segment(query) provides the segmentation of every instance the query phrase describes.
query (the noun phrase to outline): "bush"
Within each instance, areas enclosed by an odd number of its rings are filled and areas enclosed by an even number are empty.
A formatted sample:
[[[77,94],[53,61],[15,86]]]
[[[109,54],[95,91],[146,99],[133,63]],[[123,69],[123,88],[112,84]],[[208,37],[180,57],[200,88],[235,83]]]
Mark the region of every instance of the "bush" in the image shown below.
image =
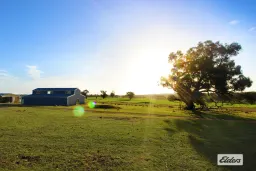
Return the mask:
[[[167,100],[170,101],[180,101],[180,97],[179,99],[178,95],[174,94],[170,94],[172,95],[168,95]]]
[[[256,101],[256,92],[245,92],[241,94],[242,99],[246,102],[252,104],[254,104]]]

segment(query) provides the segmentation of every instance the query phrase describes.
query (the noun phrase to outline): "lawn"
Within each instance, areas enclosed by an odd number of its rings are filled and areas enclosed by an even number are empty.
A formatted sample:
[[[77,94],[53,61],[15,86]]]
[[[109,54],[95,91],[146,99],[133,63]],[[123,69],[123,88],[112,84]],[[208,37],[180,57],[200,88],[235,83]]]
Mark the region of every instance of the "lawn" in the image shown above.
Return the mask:
[[[77,170],[75,171],[85,170],[188,170],[255,170],[256,166],[256,117],[255,108],[251,108],[248,112],[244,110],[245,106],[233,108],[224,108],[220,110],[195,112],[195,113],[184,111],[179,109],[179,102],[171,103],[167,101],[155,100],[150,99],[118,100],[109,98],[102,100],[98,99],[96,108],[90,109],[84,104],[85,111],[84,115],[80,117],[75,117],[73,113],[73,107],[31,107],[9,106],[0,106],[0,170]],[[244,166],[240,167],[221,167],[216,165],[217,153],[240,153],[244,154]],[[150,102],[144,107],[141,102]]]

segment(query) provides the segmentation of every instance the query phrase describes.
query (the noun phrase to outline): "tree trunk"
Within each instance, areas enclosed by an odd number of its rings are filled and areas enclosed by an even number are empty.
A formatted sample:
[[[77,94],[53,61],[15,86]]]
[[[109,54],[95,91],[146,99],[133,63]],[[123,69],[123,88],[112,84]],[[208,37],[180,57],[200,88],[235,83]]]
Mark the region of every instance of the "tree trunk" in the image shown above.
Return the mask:
[[[192,100],[190,102],[186,103],[186,108],[184,109],[189,110],[194,110],[195,108],[195,106]]]
[[[175,90],[178,94],[182,102],[183,101],[186,105],[185,109],[188,110],[193,110],[195,107],[192,94],[193,94],[190,89],[185,87],[181,85],[179,85],[175,87]]]
[[[195,109],[195,106],[192,98],[192,94],[190,95],[186,94],[185,96],[184,94],[180,92],[179,94],[178,92],[179,98],[180,96],[181,101],[183,101],[186,105],[185,109],[187,110],[191,110]]]

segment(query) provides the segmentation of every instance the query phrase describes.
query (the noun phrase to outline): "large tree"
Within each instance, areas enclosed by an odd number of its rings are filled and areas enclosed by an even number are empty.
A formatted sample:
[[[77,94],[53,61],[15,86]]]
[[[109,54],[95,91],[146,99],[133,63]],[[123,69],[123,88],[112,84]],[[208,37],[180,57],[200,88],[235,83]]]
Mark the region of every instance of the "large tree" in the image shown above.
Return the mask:
[[[235,91],[243,91],[247,87],[249,87],[253,84],[250,78],[244,76],[241,69],[241,65],[235,65],[235,61],[231,57],[238,55],[240,50],[242,49],[241,45],[237,43],[225,44],[218,42],[213,42],[209,40],[204,42],[199,42],[197,46],[191,48],[184,54],[180,51],[170,53],[168,60],[172,65],[171,72],[168,78],[161,77],[161,85],[172,89],[177,92],[182,101],[186,104],[186,108],[190,110],[195,108],[194,102],[195,103],[206,106],[205,102],[200,97],[203,92],[210,93],[215,93],[221,95],[228,94]]]
[[[133,92],[127,92],[126,94],[130,100],[135,96],[135,93]]]
[[[101,90],[100,93],[101,91],[101,95],[100,95],[103,99],[107,97],[108,96],[107,91]]]
[[[112,98],[115,97],[115,92],[113,90],[110,94],[110,95]]]

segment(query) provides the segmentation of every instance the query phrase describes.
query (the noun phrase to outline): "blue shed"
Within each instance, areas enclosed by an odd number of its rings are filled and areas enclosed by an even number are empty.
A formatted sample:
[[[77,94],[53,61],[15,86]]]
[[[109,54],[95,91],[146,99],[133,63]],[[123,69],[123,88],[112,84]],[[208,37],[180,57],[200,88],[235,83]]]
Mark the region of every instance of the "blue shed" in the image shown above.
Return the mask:
[[[49,106],[53,106],[57,105],[64,106],[76,105],[77,103],[82,104],[86,103],[85,102],[85,96],[82,95],[80,90],[77,88],[38,88],[33,90],[31,95],[23,96],[22,99],[22,104],[25,105],[38,105]]]

